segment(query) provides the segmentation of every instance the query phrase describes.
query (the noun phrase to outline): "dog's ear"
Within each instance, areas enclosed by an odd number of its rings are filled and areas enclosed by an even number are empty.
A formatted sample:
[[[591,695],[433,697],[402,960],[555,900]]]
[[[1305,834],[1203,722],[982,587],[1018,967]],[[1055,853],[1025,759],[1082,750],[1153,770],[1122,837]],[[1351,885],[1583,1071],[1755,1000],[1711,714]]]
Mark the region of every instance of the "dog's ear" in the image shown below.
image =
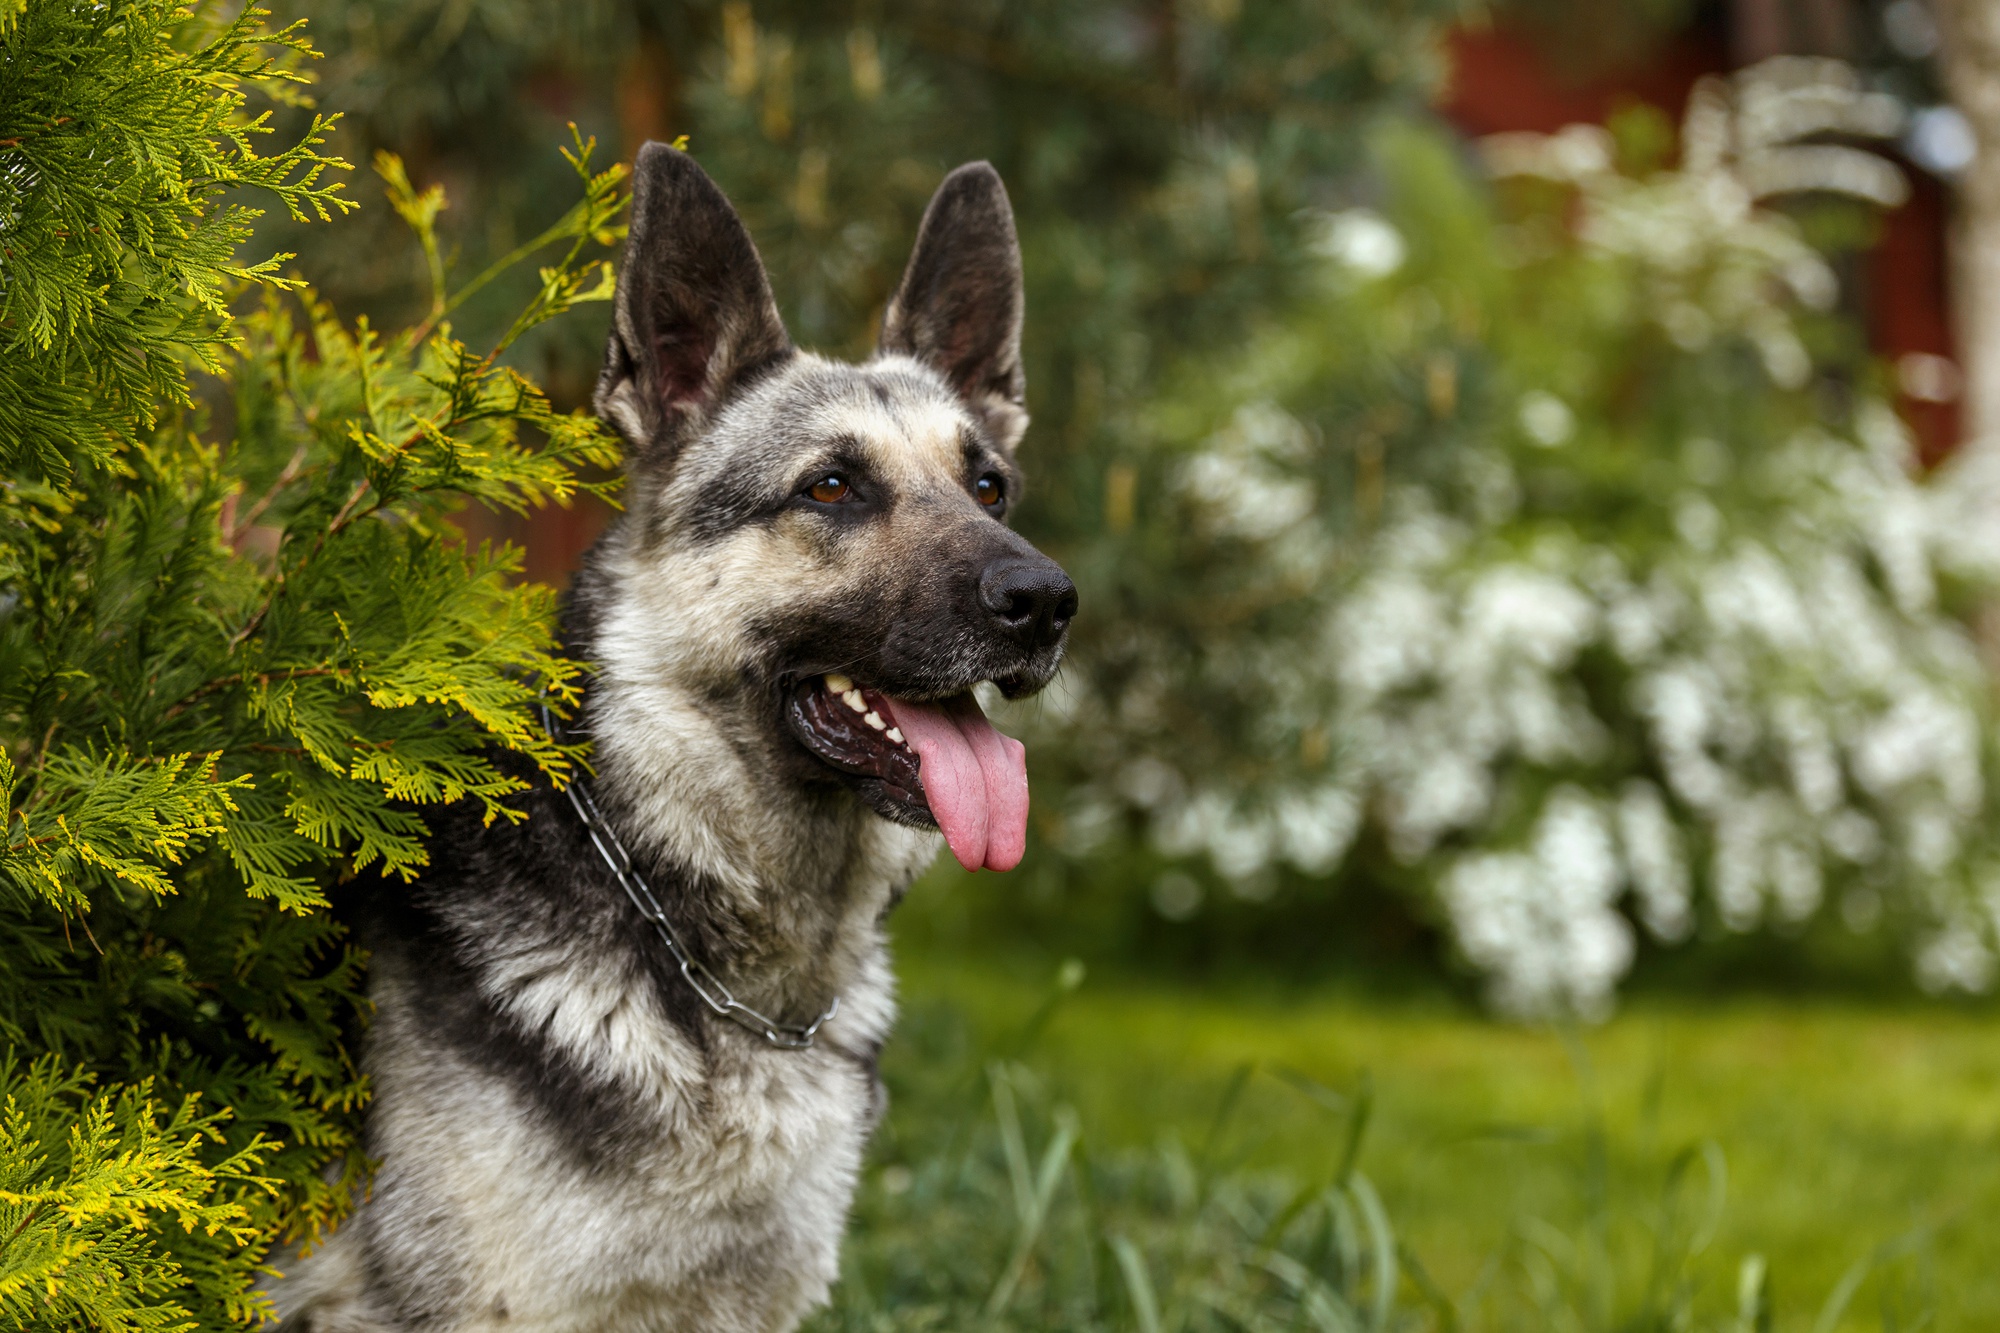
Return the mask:
[[[1014,447],[1028,424],[1020,343],[1024,304],[1021,258],[1010,205],[1002,179],[989,163],[977,162],[961,166],[946,177],[927,207],[909,265],[885,312],[879,350],[912,356],[941,372],[1004,449]]]
[[[690,156],[664,143],[647,142],[635,162],[631,226],[614,302],[613,325],[594,399],[596,411],[622,433],[637,455],[670,454],[741,386],[793,353],[774,301],[764,267],[744,224],[720,189]]]

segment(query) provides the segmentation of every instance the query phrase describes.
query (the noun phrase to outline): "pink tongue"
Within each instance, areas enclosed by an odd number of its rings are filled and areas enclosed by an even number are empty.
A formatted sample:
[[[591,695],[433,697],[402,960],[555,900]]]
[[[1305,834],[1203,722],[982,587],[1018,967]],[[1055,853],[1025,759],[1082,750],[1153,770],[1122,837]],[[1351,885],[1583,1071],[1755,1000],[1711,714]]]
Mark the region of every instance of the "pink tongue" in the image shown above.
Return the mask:
[[[1009,870],[1019,863],[1024,852],[1029,801],[1023,743],[997,732],[970,693],[936,704],[886,699],[893,721],[919,756],[921,780],[931,811],[957,860],[967,869]]]

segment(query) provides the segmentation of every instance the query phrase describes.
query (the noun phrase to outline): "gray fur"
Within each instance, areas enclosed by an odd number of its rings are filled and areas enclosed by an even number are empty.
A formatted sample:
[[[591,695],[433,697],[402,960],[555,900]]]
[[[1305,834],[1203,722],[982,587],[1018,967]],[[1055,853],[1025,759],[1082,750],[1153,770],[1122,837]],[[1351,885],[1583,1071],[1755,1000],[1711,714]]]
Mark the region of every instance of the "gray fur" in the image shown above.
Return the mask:
[[[580,722],[595,739],[596,796],[691,946],[745,1002],[786,1021],[811,1018],[837,993],[841,1008],[811,1051],[782,1051],[704,1009],[598,859],[564,798],[540,782],[523,798],[524,822],[487,828],[460,810],[437,819],[431,870],[413,890],[381,889],[364,922],[376,1016],[365,1054],[375,1089],[366,1142],[380,1167],[370,1199],[312,1255],[284,1257],[271,1288],[287,1329],[327,1333],[397,1330],[672,1330],[676,1333],[776,1333],[826,1298],[866,1141],[883,1105],[874,1062],[896,1014],[882,919],[939,847],[928,818],[813,757],[786,725],[787,693],[826,671],[843,671],[897,698],[948,698],[985,679],[1014,695],[1041,688],[1059,664],[1065,620],[1023,638],[980,609],[982,571],[1046,561],[973,496],[981,476],[1018,490],[1020,270],[1004,193],[989,166],[962,167],[939,189],[874,360],[857,368],[793,349],[752,244],[723,195],[685,155],[654,143],[640,153],[631,233],[597,405],[628,441],[629,508],[589,557],[565,613],[568,645],[596,666]],[[852,502],[821,506],[801,491],[829,469],[854,479]]]

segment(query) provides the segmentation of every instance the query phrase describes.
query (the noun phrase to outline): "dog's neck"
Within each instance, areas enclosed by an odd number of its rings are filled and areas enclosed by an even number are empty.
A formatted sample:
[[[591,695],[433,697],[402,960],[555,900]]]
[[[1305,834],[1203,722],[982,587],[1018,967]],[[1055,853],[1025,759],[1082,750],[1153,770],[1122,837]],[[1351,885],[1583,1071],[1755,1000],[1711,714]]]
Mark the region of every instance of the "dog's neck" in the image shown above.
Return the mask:
[[[593,741],[594,796],[693,949],[741,998],[775,1017],[810,1018],[860,977],[880,968],[881,919],[913,879],[936,857],[937,836],[889,824],[840,786],[802,787],[773,761],[769,695],[746,684],[740,674],[689,658],[657,582],[649,588],[621,576],[614,541],[606,555],[581,576],[566,629],[570,650],[595,664],[582,715]]]

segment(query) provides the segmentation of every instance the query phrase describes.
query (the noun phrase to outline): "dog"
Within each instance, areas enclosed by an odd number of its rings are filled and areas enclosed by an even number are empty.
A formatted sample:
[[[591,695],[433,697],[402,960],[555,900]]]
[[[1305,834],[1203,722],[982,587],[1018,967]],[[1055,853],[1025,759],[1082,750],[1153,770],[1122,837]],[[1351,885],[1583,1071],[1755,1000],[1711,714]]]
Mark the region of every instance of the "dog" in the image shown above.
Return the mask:
[[[1024,853],[1028,797],[1022,745],[991,727],[971,692],[981,682],[1017,698],[1043,688],[1060,665],[1077,596],[1069,577],[1006,524],[1021,487],[1015,449],[1025,429],[1021,260],[1004,184],[984,162],[957,168],[935,192],[869,362],[837,363],[792,346],[752,239],[723,193],[687,154],[654,142],[637,155],[632,219],[595,406],[626,442],[627,506],[586,559],[563,612],[566,647],[593,666],[576,725],[593,741],[591,778],[564,792],[543,779],[521,798],[527,819],[491,826],[451,809],[435,821],[431,869],[410,890],[381,892],[363,927],[375,1015],[363,1054],[374,1088],[364,1143],[379,1169],[365,1203],[269,1289],[286,1331],[463,1330],[774,1333],[827,1299],[866,1143],[885,1103],[875,1065],[896,1013],[882,922],[943,841],[966,868],[1010,869]]]

